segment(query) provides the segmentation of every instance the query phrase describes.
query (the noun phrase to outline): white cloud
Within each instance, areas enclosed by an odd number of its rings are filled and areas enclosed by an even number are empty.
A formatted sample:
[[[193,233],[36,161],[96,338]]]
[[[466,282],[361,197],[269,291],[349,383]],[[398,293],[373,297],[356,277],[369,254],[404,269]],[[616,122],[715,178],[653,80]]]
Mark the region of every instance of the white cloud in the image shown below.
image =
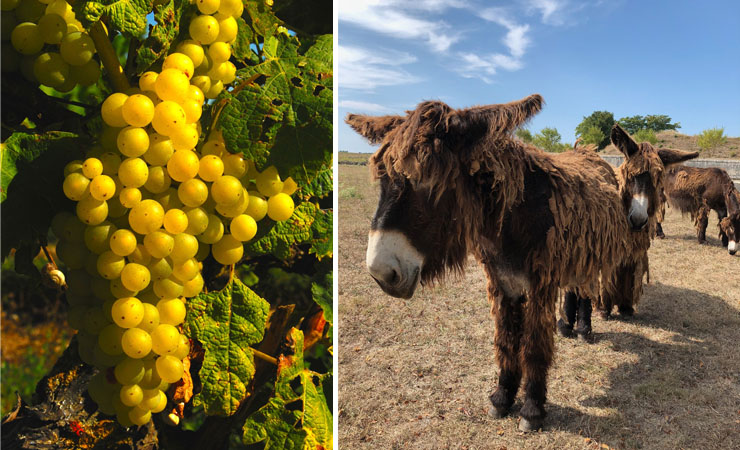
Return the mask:
[[[339,107],[344,108],[351,109],[357,112],[362,112],[383,113],[391,111],[388,107],[375,103],[365,102],[361,101],[345,100],[339,101]]]
[[[564,10],[568,2],[564,0],[528,0],[528,10],[539,12],[541,15],[541,19],[543,23],[551,25],[563,25],[565,22],[565,12]]]
[[[408,84],[417,82],[421,79],[409,73],[399,66],[410,64],[416,62],[416,57],[407,53],[390,50],[383,50],[379,49],[372,51],[357,47],[344,46],[340,45],[337,52],[339,64],[338,77],[341,88],[364,90],[372,90],[379,86],[388,86]]]
[[[463,4],[458,1],[426,0],[412,1],[392,0],[346,0],[339,3],[339,20],[360,27],[397,38],[424,41],[435,51],[443,52],[448,50],[452,45],[460,40],[460,34],[456,32],[445,22],[441,20],[430,20],[422,16],[434,13],[439,13],[450,7]]]

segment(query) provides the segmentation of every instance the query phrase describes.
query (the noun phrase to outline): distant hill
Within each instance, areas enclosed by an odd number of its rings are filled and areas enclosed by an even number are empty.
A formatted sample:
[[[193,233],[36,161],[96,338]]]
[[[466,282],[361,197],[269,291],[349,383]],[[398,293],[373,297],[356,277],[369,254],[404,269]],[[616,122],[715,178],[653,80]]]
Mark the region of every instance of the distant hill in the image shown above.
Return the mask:
[[[669,130],[656,133],[658,140],[657,147],[671,148],[688,151],[696,151],[700,152],[699,158],[739,159],[740,159],[740,138],[736,137],[728,137],[727,142],[722,145],[706,151],[700,149],[697,144],[697,136],[682,134],[676,131]],[[609,145],[602,152],[606,154],[621,154],[613,145]]]

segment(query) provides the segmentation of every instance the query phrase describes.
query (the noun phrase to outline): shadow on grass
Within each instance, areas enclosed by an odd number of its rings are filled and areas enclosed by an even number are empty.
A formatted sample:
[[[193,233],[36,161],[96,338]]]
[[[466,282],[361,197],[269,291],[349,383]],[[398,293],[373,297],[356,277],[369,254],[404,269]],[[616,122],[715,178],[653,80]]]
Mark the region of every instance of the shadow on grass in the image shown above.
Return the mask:
[[[603,416],[594,416],[575,409],[548,403],[548,427],[574,433],[599,436],[602,442],[608,442],[621,448],[681,448],[737,448],[740,443],[740,429],[738,425],[738,383],[740,371],[737,346],[740,341],[740,315],[721,298],[696,291],[656,283],[647,286],[638,312],[630,322],[642,326],[644,333],[613,332],[597,333],[597,340],[611,343],[612,350],[631,353],[637,356],[637,361],[620,365],[610,370],[603,394],[578,400],[582,406],[606,409],[610,414]]]

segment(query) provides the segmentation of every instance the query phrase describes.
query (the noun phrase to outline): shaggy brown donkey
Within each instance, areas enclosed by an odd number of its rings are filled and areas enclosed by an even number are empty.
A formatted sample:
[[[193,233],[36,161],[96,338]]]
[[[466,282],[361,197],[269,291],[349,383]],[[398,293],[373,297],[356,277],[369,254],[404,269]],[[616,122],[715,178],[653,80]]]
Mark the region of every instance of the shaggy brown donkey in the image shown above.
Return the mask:
[[[600,272],[608,273],[633,250],[627,236],[630,230],[618,188],[606,176],[599,156],[555,157],[513,138],[512,132],[542,108],[543,99],[537,94],[513,103],[456,110],[439,101],[424,102],[404,116],[373,117],[349,114],[346,121],[358,132],[381,147],[370,159],[371,172],[380,182],[380,201],[371,225],[366,262],[372,276],[387,294],[410,299],[419,283],[430,284],[450,273],[461,273],[468,254],[473,254],[484,268],[488,281],[488,295],[496,325],[495,344],[500,371],[499,385],[491,397],[493,415],[500,417],[509,412],[523,378],[526,384],[519,428],[528,432],[544,424],[547,374],[553,357],[556,295],[559,288],[571,289],[583,297],[595,298],[598,294]]]
[[[719,218],[719,236],[722,242],[723,246],[727,247],[730,254],[734,254],[740,242],[740,195],[727,172],[718,168],[699,168],[680,165],[669,168],[666,174],[665,191],[670,205],[675,207],[683,213],[690,213],[696,227],[698,240],[703,244],[706,240],[706,230],[708,223],[708,217],[710,210],[715,210]]]
[[[686,153],[669,149],[655,149],[647,142],[637,143],[618,125],[614,125],[611,134],[612,143],[625,154],[625,160],[615,174],[608,165],[608,179],[618,188],[625,215],[632,231],[624,238],[631,240],[632,253],[626,255],[625,260],[619,262],[609,278],[609,274],[603,274],[600,298],[591,299],[580,297],[574,292],[566,292],[560,318],[558,322],[558,331],[565,336],[571,336],[574,330],[579,338],[587,339],[591,333],[591,304],[593,300],[606,318],[610,317],[612,308],[616,306],[623,317],[632,316],[641,294],[644,275],[648,272],[648,251],[651,241],[651,237],[655,236],[659,214],[663,207],[663,180],[665,167],[698,156],[698,152]],[[591,149],[574,147],[574,153],[589,153]]]

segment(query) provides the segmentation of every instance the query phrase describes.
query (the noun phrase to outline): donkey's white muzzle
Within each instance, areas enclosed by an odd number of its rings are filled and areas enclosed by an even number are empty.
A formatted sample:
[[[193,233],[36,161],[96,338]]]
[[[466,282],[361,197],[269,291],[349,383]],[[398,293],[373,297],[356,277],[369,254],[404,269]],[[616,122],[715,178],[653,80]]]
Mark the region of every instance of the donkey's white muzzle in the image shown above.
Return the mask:
[[[385,292],[391,296],[403,298],[411,298],[420,280],[420,273],[423,262],[423,256],[400,231],[385,230],[370,230],[366,258],[366,265],[371,275]]]

